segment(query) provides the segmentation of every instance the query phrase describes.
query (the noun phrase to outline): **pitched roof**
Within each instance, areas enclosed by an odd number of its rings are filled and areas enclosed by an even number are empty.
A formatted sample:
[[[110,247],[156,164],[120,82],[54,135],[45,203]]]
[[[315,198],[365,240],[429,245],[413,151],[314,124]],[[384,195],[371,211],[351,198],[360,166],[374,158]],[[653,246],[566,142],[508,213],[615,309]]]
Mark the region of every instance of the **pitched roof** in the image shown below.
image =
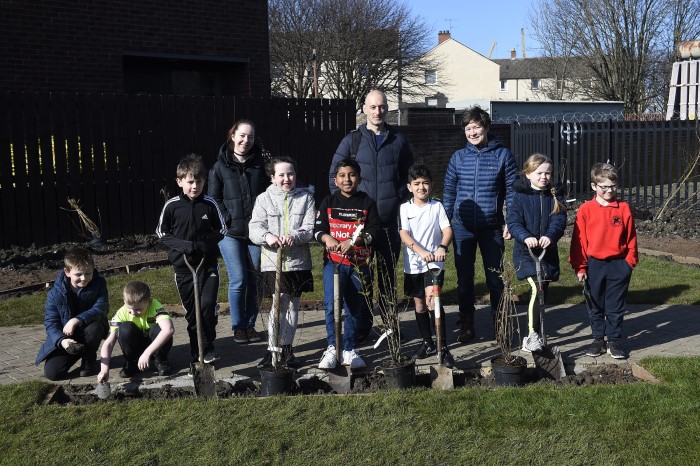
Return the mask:
[[[545,59],[539,58],[527,58],[525,59],[494,59],[493,61],[500,66],[500,76],[501,80],[516,79],[545,78],[554,76],[554,71],[552,67],[546,66]]]
[[[556,78],[557,72],[571,75],[573,73],[579,76],[590,76],[590,71],[586,71],[584,62],[580,59],[571,57],[565,58],[535,57],[537,58],[515,59],[496,59],[492,60],[500,66],[500,80],[519,79],[546,78]]]

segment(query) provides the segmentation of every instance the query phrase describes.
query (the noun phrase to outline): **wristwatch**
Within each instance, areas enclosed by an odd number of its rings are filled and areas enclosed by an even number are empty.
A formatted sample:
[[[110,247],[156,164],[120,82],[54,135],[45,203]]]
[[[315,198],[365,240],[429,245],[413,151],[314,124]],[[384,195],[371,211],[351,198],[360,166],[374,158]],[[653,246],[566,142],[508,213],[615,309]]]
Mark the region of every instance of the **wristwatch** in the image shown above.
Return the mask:
[[[437,247],[440,248],[444,249],[446,253],[449,252],[448,246],[441,244]]]

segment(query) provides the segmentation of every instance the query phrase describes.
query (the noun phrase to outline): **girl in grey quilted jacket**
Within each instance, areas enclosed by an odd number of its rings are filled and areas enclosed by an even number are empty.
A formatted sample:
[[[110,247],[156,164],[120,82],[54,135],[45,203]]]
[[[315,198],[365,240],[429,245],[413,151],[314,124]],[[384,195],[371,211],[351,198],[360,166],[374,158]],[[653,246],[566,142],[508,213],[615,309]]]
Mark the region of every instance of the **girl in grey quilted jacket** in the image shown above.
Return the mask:
[[[312,239],[315,216],[314,198],[310,190],[296,187],[296,162],[288,157],[274,157],[268,163],[267,170],[272,182],[265,192],[257,197],[249,226],[249,234],[251,242],[262,246],[261,264],[264,280],[264,293],[269,296],[273,294],[277,267],[277,252],[281,249],[282,258],[281,273],[279,338],[273,331],[276,327],[272,308],[268,322],[268,352],[257,366],[266,367],[272,363],[272,352],[282,352],[282,363],[292,368],[300,363],[294,355],[291,348],[297,325],[301,293],[313,290],[312,266],[309,243]]]

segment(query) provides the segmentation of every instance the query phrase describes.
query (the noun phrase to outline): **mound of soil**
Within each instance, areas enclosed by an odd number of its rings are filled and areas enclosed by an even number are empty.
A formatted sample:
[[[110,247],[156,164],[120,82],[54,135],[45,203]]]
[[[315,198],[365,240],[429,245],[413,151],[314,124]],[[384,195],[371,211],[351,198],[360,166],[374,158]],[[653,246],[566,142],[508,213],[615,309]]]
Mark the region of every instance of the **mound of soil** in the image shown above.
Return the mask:
[[[666,239],[678,237],[688,240],[695,240],[700,238],[700,211],[691,209],[671,211],[665,212],[656,219],[657,212],[647,209],[636,208],[634,211],[636,226],[639,234],[656,238],[661,238]]]
[[[601,385],[614,385],[645,382],[634,376],[629,364],[601,364],[592,366],[582,373],[567,376],[559,381],[539,378],[535,370],[528,370],[526,383],[531,384],[582,386]],[[43,402],[46,404],[77,405],[101,402],[94,393],[95,385],[56,385]],[[153,389],[113,390],[110,400],[124,402],[136,399],[173,399],[194,397],[194,390],[190,388],[175,387],[171,385],[166,385],[161,388]],[[253,397],[261,396],[258,382],[240,381],[232,384],[219,380],[216,385],[218,398]],[[353,379],[352,394],[366,394],[386,390],[387,386],[383,376],[374,370]],[[289,396],[334,394],[328,384],[315,376],[298,380],[290,392]],[[476,387],[497,388],[493,376],[485,377],[467,375],[464,379],[455,378],[456,389],[467,389]],[[417,376],[418,386],[428,389],[430,385],[430,376],[426,374]]]

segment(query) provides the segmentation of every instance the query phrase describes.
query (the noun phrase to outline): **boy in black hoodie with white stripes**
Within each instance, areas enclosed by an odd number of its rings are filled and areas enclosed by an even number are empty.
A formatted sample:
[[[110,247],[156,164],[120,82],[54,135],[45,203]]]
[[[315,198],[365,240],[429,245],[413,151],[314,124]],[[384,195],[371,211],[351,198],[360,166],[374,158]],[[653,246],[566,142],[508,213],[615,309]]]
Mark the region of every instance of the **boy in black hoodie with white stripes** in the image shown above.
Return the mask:
[[[219,282],[218,261],[218,244],[227,231],[225,219],[215,200],[207,195],[203,194],[207,171],[199,155],[191,154],[182,158],[177,167],[177,183],[183,193],[167,201],[161,213],[156,233],[162,242],[170,248],[169,259],[174,268],[176,283],[182,304],[186,311],[187,326],[193,361],[198,361],[198,349],[193,278],[192,273],[185,263],[185,256],[192,267],[196,268],[203,259],[203,263],[198,274],[200,289],[200,298],[203,329],[204,363],[210,363],[219,358],[214,350],[214,342],[216,335],[217,315],[216,311]]]

